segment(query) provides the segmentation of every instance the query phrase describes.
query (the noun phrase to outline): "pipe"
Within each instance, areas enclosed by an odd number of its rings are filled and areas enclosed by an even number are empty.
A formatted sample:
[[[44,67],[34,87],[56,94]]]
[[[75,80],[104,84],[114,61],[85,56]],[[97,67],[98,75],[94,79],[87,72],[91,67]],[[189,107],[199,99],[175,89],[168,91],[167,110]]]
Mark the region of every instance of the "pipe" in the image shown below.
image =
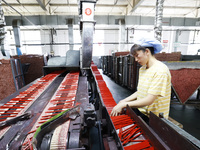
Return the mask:
[[[163,8],[164,0],[157,0],[156,3],[156,9],[155,24],[154,29],[155,35],[154,35],[157,40],[160,41],[161,41],[162,33],[162,24],[163,12]]]
[[[6,56],[4,47],[4,43],[6,31],[5,26],[6,25],[5,20],[4,14],[1,3],[1,0],[0,1],[0,46],[1,54],[2,52],[3,56]]]
[[[15,42],[17,55],[22,55],[21,48],[22,43],[21,40],[21,36],[20,29],[21,21],[22,20],[16,19],[12,21],[12,25],[14,34]]]

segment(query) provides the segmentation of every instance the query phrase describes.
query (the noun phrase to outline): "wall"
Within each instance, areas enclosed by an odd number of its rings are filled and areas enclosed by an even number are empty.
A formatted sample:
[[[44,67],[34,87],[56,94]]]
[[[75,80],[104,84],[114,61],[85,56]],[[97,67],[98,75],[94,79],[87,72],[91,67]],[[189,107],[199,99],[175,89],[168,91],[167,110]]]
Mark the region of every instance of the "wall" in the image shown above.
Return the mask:
[[[181,51],[181,52],[183,55],[187,55],[188,46],[189,40],[190,31],[178,31],[176,34],[177,37],[178,35],[178,39],[177,43],[178,43],[177,47],[174,48],[174,50],[175,52],[180,51]]]
[[[118,43],[118,39],[119,35],[118,34],[119,30],[105,30],[104,33],[105,33],[104,36],[104,42],[109,43],[113,43],[113,44],[106,44],[105,47],[104,51],[104,55],[112,55],[112,52],[118,51],[118,44],[114,44],[115,43]]]
[[[95,26],[94,38],[93,51],[93,55],[95,56],[110,55],[114,52],[129,51],[132,45],[136,42],[142,37],[154,37],[153,26],[138,26],[126,27],[125,35],[126,39],[124,43],[125,45],[123,50],[119,49],[119,43],[122,41],[119,41],[119,29],[117,25],[109,27],[107,26]],[[60,28],[56,29],[56,32],[54,36],[54,45],[51,45],[51,33],[50,29],[36,30],[32,30],[31,32],[27,29],[25,30],[21,30],[22,34],[22,49],[24,53],[31,54],[50,54],[52,48],[54,51],[54,55],[64,56],[69,49],[69,45],[68,30],[67,25],[61,29]],[[161,51],[169,53],[176,51],[180,51],[184,55],[188,54],[192,55],[196,54],[200,46],[200,37],[198,34],[199,31],[189,30],[168,29],[165,27],[162,33],[162,42],[164,49]],[[81,46],[81,37],[80,32],[78,26],[75,26],[73,31],[74,37],[74,50],[79,50]],[[12,30],[6,34],[9,35],[12,53],[10,55],[14,54],[12,49],[15,49]],[[129,31],[127,33],[127,27]],[[30,34],[27,33],[31,33],[31,37]],[[41,51],[41,53],[38,52]]]
[[[190,31],[163,31],[162,34],[162,41],[164,49],[161,51],[169,53],[174,52],[180,52],[184,55],[187,55],[188,48],[190,35]]]
[[[100,16],[95,16],[96,23],[95,28],[99,28],[96,26],[109,26],[111,31],[105,30],[102,29],[104,33],[104,40],[97,38],[97,41],[94,46],[94,55],[99,55],[103,53],[101,51],[99,54],[100,49],[104,49],[104,54],[108,55],[114,51],[121,51],[118,46],[119,33],[118,35],[119,28],[116,30],[112,30],[113,25],[116,29],[119,20],[125,20],[125,25],[135,29],[133,37],[136,38],[137,30],[145,31],[142,26],[148,26],[147,30],[153,31],[154,17],[138,16],[114,16],[110,15],[106,16],[102,16],[98,15]],[[70,15],[66,16],[66,15],[61,16],[55,15],[47,16],[40,15],[36,16],[27,16],[26,19],[20,16],[6,16],[5,18],[7,26],[12,26],[13,19],[21,19],[23,28],[28,30],[32,25],[30,21],[35,25],[33,28],[42,28],[37,31],[44,32],[43,30],[47,30],[53,28],[58,28],[61,26],[67,29],[62,31],[58,31],[56,42],[60,43],[65,42],[60,45],[55,45],[51,47],[56,50],[54,55],[65,55],[65,53],[69,48],[67,44],[68,42],[68,31],[66,23],[66,20],[73,19],[74,23],[73,27],[74,26],[78,26],[80,20],[78,15]],[[181,29],[188,27],[198,28],[198,18],[183,18],[169,17],[167,18],[163,18],[163,26],[168,29],[174,31],[166,31],[168,32],[163,31],[163,40],[168,43],[164,43],[165,49],[162,51],[170,52],[177,51],[181,50],[183,54],[194,54],[192,49],[197,49],[200,45],[194,43],[188,45],[189,41],[188,37],[191,38],[191,33],[181,33],[179,40],[175,42],[175,38],[176,34],[174,30]],[[41,43],[39,42],[34,48],[34,44],[25,47],[26,50],[39,49],[42,47],[42,53],[50,53],[51,46],[49,45],[50,41],[50,31],[44,31],[48,33],[41,33]],[[74,32],[74,49],[79,49],[81,46],[80,42],[81,44],[79,29],[78,27]],[[132,39],[128,38],[129,44],[126,44],[124,50],[130,49],[133,43]],[[26,43],[26,39],[24,39],[23,44]],[[149,34],[139,34],[145,36]],[[177,29],[173,30],[174,26]],[[39,44],[44,44],[40,47]],[[12,46],[15,44],[11,42]],[[101,44],[105,42],[107,44]],[[175,49],[174,45],[177,47]],[[169,37],[166,36],[169,35]],[[110,44],[107,43],[110,42]]]
[[[64,44],[67,43],[68,43],[68,30],[56,30],[56,32],[53,36],[53,43],[54,41],[55,45],[50,45],[50,43],[52,43],[51,31],[49,30],[45,30],[40,32],[41,34],[41,43],[47,43],[47,45],[42,46],[42,50],[43,54],[51,54],[51,51],[54,51],[54,55],[57,56],[57,55],[61,56],[65,56],[67,51],[68,49],[69,51],[69,45]],[[57,45],[55,44],[60,43],[60,45]]]

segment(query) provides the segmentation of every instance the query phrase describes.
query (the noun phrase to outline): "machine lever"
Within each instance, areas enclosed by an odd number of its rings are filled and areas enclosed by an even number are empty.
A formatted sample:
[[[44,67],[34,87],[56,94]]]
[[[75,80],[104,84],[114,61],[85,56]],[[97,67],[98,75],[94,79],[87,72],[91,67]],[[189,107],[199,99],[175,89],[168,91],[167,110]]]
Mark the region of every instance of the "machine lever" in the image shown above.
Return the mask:
[[[0,123],[0,130],[5,128],[6,127],[10,126],[11,125],[15,124],[19,121],[27,120],[31,118],[33,113],[32,112],[28,112],[26,113],[25,113],[21,115],[8,120],[1,122]]]

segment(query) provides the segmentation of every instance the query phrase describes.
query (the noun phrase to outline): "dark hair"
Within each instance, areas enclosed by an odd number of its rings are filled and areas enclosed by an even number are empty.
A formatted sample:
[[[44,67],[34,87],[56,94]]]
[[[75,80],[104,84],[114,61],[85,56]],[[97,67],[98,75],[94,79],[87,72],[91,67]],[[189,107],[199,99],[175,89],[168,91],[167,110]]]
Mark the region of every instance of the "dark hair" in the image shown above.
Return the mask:
[[[136,51],[140,50],[141,46],[137,44],[135,44],[131,47],[130,52],[132,55],[135,55]]]
[[[154,48],[152,47],[145,47],[149,49],[152,55],[156,54],[154,52]]]
[[[145,52],[147,48],[149,49],[152,55],[154,55],[154,48],[152,47],[144,47],[137,44],[134,44],[131,48],[130,53],[133,55],[137,54],[136,53],[136,51],[143,50],[141,51]]]

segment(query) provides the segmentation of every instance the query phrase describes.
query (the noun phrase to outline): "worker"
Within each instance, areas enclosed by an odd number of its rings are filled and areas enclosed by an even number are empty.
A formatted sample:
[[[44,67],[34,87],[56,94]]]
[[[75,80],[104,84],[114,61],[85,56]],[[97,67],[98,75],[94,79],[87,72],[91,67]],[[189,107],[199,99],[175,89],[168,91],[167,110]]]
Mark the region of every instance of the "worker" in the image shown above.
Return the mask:
[[[150,112],[150,111],[157,115],[159,115],[159,113],[163,113],[164,117],[168,119],[170,102],[171,92],[171,76],[170,72],[168,68],[165,64],[161,62],[156,59],[154,54],[158,53],[162,50],[162,46],[159,41],[150,39],[143,39],[140,45],[136,44],[131,47],[131,49],[130,53],[134,56],[135,60],[136,61],[142,66],[139,70],[139,79],[138,84],[137,91],[128,97],[120,101],[113,109],[110,115],[112,116],[116,116],[121,114],[123,109],[124,108],[128,105],[129,106],[135,111],[137,115],[141,116],[147,123],[149,118],[148,116]]]

